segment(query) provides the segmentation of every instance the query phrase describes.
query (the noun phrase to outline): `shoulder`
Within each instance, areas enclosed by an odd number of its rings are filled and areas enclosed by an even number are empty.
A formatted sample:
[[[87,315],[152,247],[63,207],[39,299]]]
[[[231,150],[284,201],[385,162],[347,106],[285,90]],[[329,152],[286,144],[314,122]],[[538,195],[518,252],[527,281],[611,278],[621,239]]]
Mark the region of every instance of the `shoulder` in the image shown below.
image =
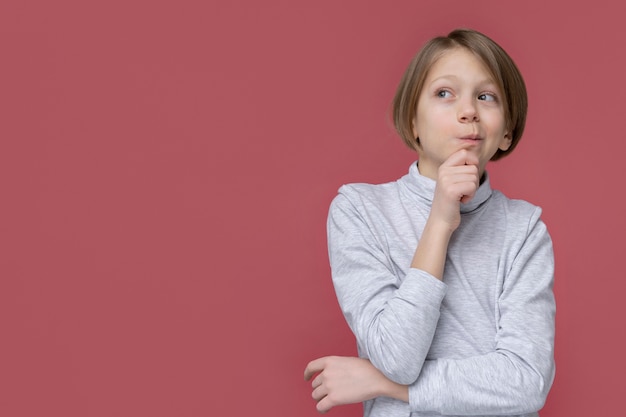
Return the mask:
[[[513,199],[509,198],[501,192],[497,190],[493,190],[492,198],[505,217],[508,225],[518,231],[525,230],[527,234],[538,225],[545,230],[545,226],[541,219],[542,211],[541,207],[524,200],[518,199]]]
[[[351,207],[359,211],[363,210],[367,211],[376,207],[380,208],[385,205],[392,203],[397,200],[398,192],[397,182],[392,182],[380,184],[356,183],[346,184],[341,186],[331,204],[331,212],[335,209],[345,209]]]
[[[531,215],[532,213],[541,212],[541,208],[525,200],[519,199],[513,199],[508,197],[504,194],[497,190],[493,190],[492,197],[501,204],[504,205],[506,209],[512,213],[523,215]]]

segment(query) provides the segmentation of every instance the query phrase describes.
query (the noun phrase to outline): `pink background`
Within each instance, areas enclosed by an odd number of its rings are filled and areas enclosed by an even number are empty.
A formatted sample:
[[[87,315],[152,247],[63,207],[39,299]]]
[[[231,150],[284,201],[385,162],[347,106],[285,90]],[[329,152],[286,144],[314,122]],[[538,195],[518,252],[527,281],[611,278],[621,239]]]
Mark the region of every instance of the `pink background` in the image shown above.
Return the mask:
[[[404,174],[415,157],[390,128],[386,113],[396,85],[410,58],[428,38],[460,26],[477,28],[495,39],[513,56],[526,78],[531,106],[526,133],[515,154],[489,167],[494,185],[512,197],[527,199],[541,206],[556,246],[557,378],[541,417],[616,415],[623,411],[626,360],[624,243],[624,175],[626,96],[623,14],[615,2],[578,2],[344,1],[85,1],[3,0],[0,9],[0,416],[317,416],[308,385],[301,378],[307,361],[326,354],[355,354],[354,342],[334,298],[326,255],[325,220],[329,202],[343,182],[387,182]],[[360,416],[360,406],[348,406],[332,415]]]

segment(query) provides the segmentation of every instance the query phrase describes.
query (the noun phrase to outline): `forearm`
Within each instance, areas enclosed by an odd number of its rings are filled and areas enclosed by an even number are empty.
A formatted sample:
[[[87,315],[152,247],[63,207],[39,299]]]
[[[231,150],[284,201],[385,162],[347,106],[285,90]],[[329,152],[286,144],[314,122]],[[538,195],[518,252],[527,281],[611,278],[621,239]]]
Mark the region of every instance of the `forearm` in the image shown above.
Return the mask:
[[[478,187],[479,182],[477,162],[474,156],[463,151],[459,151],[452,155],[439,167],[437,182],[428,219],[424,227],[411,264],[412,268],[420,269],[427,272],[442,281],[449,242],[452,234],[458,227],[460,223],[460,203],[471,201]]]
[[[554,375],[553,361],[548,360],[543,367],[537,368],[497,353],[460,360],[445,359],[426,361],[419,379],[411,385],[398,384],[382,376],[373,382],[376,386],[374,390],[380,396],[392,398],[411,404],[412,411],[435,412],[446,414],[518,414],[536,412],[543,406],[552,383]]]
[[[446,225],[438,222],[431,217],[426,224],[416,249],[411,265],[412,268],[423,270],[438,279],[442,281],[448,246],[452,230]]]
[[[445,415],[461,415],[465,414],[478,415],[493,415],[524,414],[537,411],[543,406],[554,377],[554,365],[547,351],[544,360],[531,364],[510,353],[504,354],[495,352],[486,355],[458,360],[448,359],[430,360],[425,362],[418,380],[409,387],[410,409],[415,412],[436,412]]]
[[[430,348],[440,314],[440,305],[445,293],[445,285],[422,271],[413,270],[408,273],[403,284],[386,303],[380,305],[375,309],[365,308],[357,321],[349,320],[364,355],[379,369],[393,381],[403,384],[410,384],[417,379],[423,362]]]

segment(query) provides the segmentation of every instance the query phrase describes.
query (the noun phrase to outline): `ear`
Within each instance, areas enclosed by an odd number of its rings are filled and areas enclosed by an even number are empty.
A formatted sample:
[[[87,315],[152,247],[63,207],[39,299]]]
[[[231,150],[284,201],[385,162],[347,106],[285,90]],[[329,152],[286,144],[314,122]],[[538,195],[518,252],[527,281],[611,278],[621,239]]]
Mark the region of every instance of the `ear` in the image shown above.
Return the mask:
[[[512,139],[510,134],[507,132],[505,132],[505,134],[500,143],[499,148],[502,151],[507,151],[510,147],[512,143]]]
[[[417,128],[416,117],[414,117],[412,121],[412,139],[413,137],[412,144],[412,148],[419,153],[421,148],[420,143],[419,137],[419,133]]]

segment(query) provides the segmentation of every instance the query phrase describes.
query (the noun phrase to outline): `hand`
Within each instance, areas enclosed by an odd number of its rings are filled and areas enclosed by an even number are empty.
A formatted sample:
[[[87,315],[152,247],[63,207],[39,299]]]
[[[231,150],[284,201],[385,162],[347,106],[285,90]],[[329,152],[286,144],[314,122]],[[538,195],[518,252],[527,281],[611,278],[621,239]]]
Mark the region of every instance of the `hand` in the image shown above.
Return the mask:
[[[317,401],[317,411],[324,413],[335,406],[362,402],[383,395],[391,396],[408,401],[408,389],[389,380],[365,358],[329,356],[311,361],[307,366],[304,373],[304,379],[308,381],[316,374],[318,374],[312,382],[312,398]],[[406,400],[403,394],[406,390]]]
[[[429,220],[441,222],[448,227],[450,232],[454,231],[460,224],[460,203],[467,203],[473,198],[479,186],[479,172],[478,168],[479,160],[475,155],[467,150],[463,149],[452,154],[439,168],[437,181]]]

